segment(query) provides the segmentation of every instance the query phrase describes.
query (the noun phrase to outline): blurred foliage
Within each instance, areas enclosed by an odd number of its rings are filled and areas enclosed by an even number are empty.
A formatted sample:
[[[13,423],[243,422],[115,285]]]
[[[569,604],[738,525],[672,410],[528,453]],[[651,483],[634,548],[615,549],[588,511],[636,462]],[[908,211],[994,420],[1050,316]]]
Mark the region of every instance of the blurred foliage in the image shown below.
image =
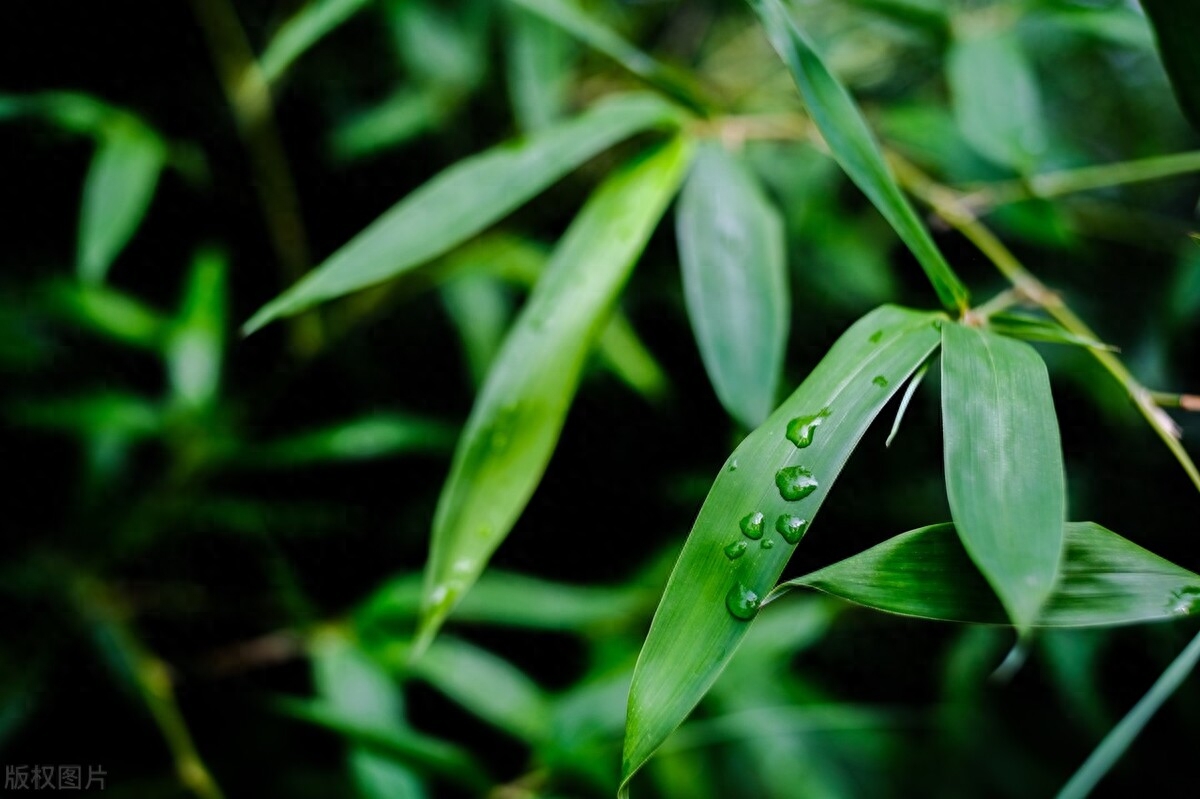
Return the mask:
[[[195,0],[191,3],[15,1],[0,28],[0,206],[8,223],[0,292],[0,419],[6,534],[0,547],[0,742],[2,763],[104,763],[115,796],[594,797],[616,792],[629,679],[667,575],[712,480],[743,432],[714,394],[692,335],[671,225],[658,227],[597,345],[548,470],[509,538],[422,660],[409,660],[433,513],[460,427],[510,325],[575,211],[613,165],[643,148],[645,134],[599,155],[469,242],[397,278],[242,339],[236,328],[322,258],[439,171],[514,136],[531,136],[615,93],[657,86],[684,105],[756,124],[721,128],[781,213],[791,304],[783,389],[794,388],[853,319],[879,303],[933,304],[915,261],[819,146],[790,128],[801,100],[747,4],[733,0],[511,0]],[[948,186],[1017,185],[1019,201],[980,211],[1030,268],[1061,292],[1148,387],[1175,392],[1200,389],[1200,247],[1190,239],[1200,181],[1189,175],[1043,197],[1020,195],[1036,175],[1195,149],[1139,6],[1120,0],[796,0],[791,9],[884,143]],[[768,607],[708,696],[633,784],[639,797],[1029,797],[1056,791],[1183,646],[1196,623],[1042,634],[1009,682],[988,680],[1013,642],[1008,630],[901,619],[808,593]],[[1092,519],[1196,572],[1197,494],[1122,391],[1082,347],[1038,346],[1049,364],[1067,463],[1070,519]],[[936,392],[921,389],[892,448],[876,424],[784,577],[814,571],[906,530],[946,518]],[[1152,722],[1103,786],[1114,795],[1187,785],[1190,764],[1176,753],[1200,726],[1200,692],[1193,678]],[[935,238],[980,299],[1007,287],[968,243],[935,224]],[[1171,412],[1193,452],[1200,415]]]

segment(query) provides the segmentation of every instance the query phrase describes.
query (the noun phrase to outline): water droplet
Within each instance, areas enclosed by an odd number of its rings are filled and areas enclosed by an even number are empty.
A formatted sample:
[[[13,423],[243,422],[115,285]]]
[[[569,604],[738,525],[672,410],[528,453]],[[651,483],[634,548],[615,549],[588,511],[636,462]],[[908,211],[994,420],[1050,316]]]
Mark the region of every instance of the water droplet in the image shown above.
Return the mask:
[[[767,538],[762,540],[760,545],[762,549],[769,549],[773,548],[774,544],[774,540]]]
[[[740,540],[730,544],[724,548],[724,553],[729,560],[735,560],[739,558],[745,553],[748,546],[747,541]]]
[[[883,330],[877,330],[869,337],[870,343],[878,343],[882,339],[883,335]]]
[[[818,487],[818,482],[813,476],[810,470],[802,466],[782,467],[776,474],[775,481],[782,498],[788,501],[795,501],[803,499],[813,493]]]
[[[729,463],[727,470],[731,472],[737,471],[738,467],[738,462],[736,458]]]
[[[882,387],[888,387],[888,382],[887,378],[882,375],[878,375],[874,377],[872,382],[877,386]]]
[[[816,429],[829,415],[829,409],[825,408],[815,415],[797,417],[789,422],[786,429],[785,437],[798,448],[804,448],[811,445]]]
[[[762,512],[754,512],[742,518],[739,523],[742,531],[748,538],[755,539],[761,538],[763,533],[764,515]]]
[[[739,620],[750,620],[756,616],[761,603],[761,598],[754,592],[739,582],[734,585],[726,595],[726,606],[730,614]]]
[[[808,524],[807,520],[795,516],[785,515],[781,515],[777,520],[775,526],[776,530],[780,533],[789,544],[797,544],[805,534]]]
[[[1184,588],[1180,590],[1173,591],[1172,595],[1170,611],[1175,615],[1184,616],[1189,615],[1193,612],[1198,601],[1200,601],[1200,587],[1193,586]]]

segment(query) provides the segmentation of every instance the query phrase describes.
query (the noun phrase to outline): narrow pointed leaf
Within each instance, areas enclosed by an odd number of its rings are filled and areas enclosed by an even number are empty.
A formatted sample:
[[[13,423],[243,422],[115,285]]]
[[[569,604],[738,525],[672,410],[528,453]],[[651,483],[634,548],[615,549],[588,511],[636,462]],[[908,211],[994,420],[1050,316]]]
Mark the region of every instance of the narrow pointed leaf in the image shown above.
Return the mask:
[[[714,482],[672,573],[639,658],[629,699],[622,777],[623,786],[698,703],[731,658],[751,625],[742,618],[753,615],[755,601],[773,587],[794,549],[784,533],[793,537],[810,523],[849,456],[882,407],[939,344],[939,316],[885,305],[859,320],[838,341],[791,397],[735,450]],[[804,520],[798,530],[785,524],[790,517]]]
[[[367,5],[372,0],[310,0],[299,11],[280,26],[259,58],[259,65],[269,83],[278,80],[301,55]]]
[[[52,285],[47,292],[47,303],[52,311],[78,325],[122,343],[153,350],[162,348],[169,327],[168,320],[158,311],[144,304],[135,297],[104,286],[82,286],[76,283],[63,282]]]
[[[790,69],[811,117],[827,143],[835,159],[891,225],[920,262],[943,304],[950,309],[964,309],[968,300],[968,291],[951,269],[895,180],[870,129],[849,93],[829,71],[806,37],[795,24],[779,0],[748,0],[762,21],[772,45]]]
[[[215,400],[219,390],[226,333],[228,265],[224,256],[216,251],[205,250],[197,254],[188,277],[181,310],[168,344],[168,370],[173,393],[178,402],[194,409],[210,406]]]
[[[1085,336],[1080,335],[1067,330],[1054,321],[1015,313],[1000,313],[988,317],[988,329],[1009,337],[1025,340],[1081,346],[1099,350],[1116,351],[1116,347]]]
[[[1200,5],[1182,0],[1142,0],[1142,5],[1154,29],[1161,58],[1183,111],[1194,127],[1200,130],[1200,53],[1194,45],[1200,36]]]
[[[590,349],[603,330],[618,295],[687,169],[691,148],[679,138],[614,174],[594,193],[566,233],[494,362],[469,418],[435,514],[418,653],[482,571],[491,554],[509,532],[539,482],[554,449]]]
[[[1012,31],[988,33],[966,32],[957,37],[947,53],[946,66],[955,115],[962,134],[976,151],[995,163],[1024,172],[1032,171],[1046,148],[1046,135],[1043,129],[1038,87],[1035,75]]]
[[[989,585],[971,562],[952,524],[939,524],[904,533],[848,559],[781,585],[769,598],[773,599],[793,587],[810,587],[874,609],[897,614],[945,621],[1006,624],[1007,614]],[[1041,627],[1084,627],[1120,625],[1174,619],[1200,612],[1200,576],[1172,563],[1092,522],[1065,524],[1065,546],[1061,577],[1034,624]]]
[[[713,103],[688,73],[661,63],[640,50],[613,30],[591,16],[578,6],[574,0],[508,0],[513,4],[561,29],[588,46],[610,57],[630,72],[695,110],[703,113]]]
[[[702,144],[677,206],[676,225],[684,291],[689,317],[708,375],[724,407],[745,429],[753,429],[763,422],[775,406],[790,320],[783,222],[748,169],[718,142]]]
[[[515,5],[509,8],[506,44],[506,74],[510,102],[519,127],[528,133],[547,128],[564,114],[571,75],[572,52],[576,46],[560,28]]]
[[[1033,623],[1054,587],[1061,557],[1065,506],[1065,478],[1057,419],[1044,362],[1029,345],[956,323],[943,326],[942,381],[947,493],[952,516],[968,553],[988,580],[1016,626],[1023,630]]]
[[[381,413],[362,417],[302,433],[249,449],[242,459],[248,465],[268,467],[292,467],[331,462],[359,461],[412,453],[442,453],[452,449],[455,433],[454,428],[446,423],[430,419],[392,413]]]
[[[301,281],[258,311],[244,327],[247,335],[275,319],[394,277],[442,254],[489,226],[601,151],[634,134],[652,128],[671,128],[682,120],[679,110],[652,95],[621,96],[600,104],[581,115],[527,139],[501,146],[457,163],[398,203]]]
[[[102,283],[111,265],[138,228],[149,206],[161,171],[166,161],[166,147],[157,135],[134,123],[113,125],[100,139],[84,184],[80,221],[77,260],[77,272],[83,282],[89,284]]]

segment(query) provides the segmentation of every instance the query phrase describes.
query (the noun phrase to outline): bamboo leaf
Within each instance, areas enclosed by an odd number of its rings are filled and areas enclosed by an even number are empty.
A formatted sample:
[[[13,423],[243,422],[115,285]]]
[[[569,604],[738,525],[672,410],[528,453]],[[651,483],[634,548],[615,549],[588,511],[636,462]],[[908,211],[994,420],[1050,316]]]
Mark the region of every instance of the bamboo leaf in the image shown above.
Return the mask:
[[[943,326],[942,380],[947,492],[952,515],[967,552],[989,581],[1017,627],[1023,631],[1033,623],[1054,587],[1061,557],[1065,503],[1065,481],[1059,432],[1045,364],[1029,345],[956,323]]]
[[[515,118],[523,131],[532,132],[546,128],[557,121],[563,114],[566,104],[575,45],[560,28],[516,5],[509,8],[506,44],[506,74],[510,100]]]
[[[228,265],[224,255],[205,249],[196,255],[188,277],[181,310],[168,343],[168,370],[173,393],[177,401],[193,409],[208,407],[215,401],[219,390],[226,332]]]
[[[509,532],[541,478],[554,449],[590,349],[603,330],[615,300],[686,171],[691,148],[679,138],[614,174],[595,192],[565,234],[492,367],[466,425],[434,519],[430,557],[426,569],[426,592],[416,651],[420,652],[436,633],[438,627],[482,571],[491,554]]]
[[[287,437],[280,440],[249,448],[243,457],[248,465],[267,467],[293,467],[330,462],[360,461],[410,453],[446,453],[452,448],[455,432],[453,427],[440,421],[395,413],[380,413],[361,417]]]
[[[656,60],[640,50],[617,33],[585,12],[570,0],[508,0],[514,5],[550,23],[574,37],[584,44],[613,59],[628,71],[668,94],[698,112],[704,113],[713,103],[688,73],[675,69]]]
[[[84,184],[81,210],[76,267],[78,275],[84,283],[93,285],[102,283],[111,265],[139,226],[150,204],[159,176],[166,161],[166,146],[156,134],[133,122],[125,121],[111,126],[101,135]]]
[[[829,71],[804,34],[799,29],[778,0],[748,0],[762,21],[774,48],[790,69],[811,117],[827,143],[835,159],[891,225],[920,262],[943,304],[950,309],[961,310],[967,308],[968,292],[947,263],[914,210],[899,188],[884,159],[878,143],[849,93]]]
[[[1037,80],[1013,32],[959,32],[946,55],[946,69],[956,118],[963,135],[976,151],[995,163],[1024,172],[1032,172],[1046,147],[1046,134],[1043,128]]]
[[[91,287],[65,281],[49,285],[46,295],[47,304],[52,312],[78,325],[122,343],[151,350],[162,348],[169,326],[168,320],[158,311],[144,304],[135,297],[104,286]]]
[[[988,328],[993,331],[1002,335],[1027,341],[1037,341],[1078,346],[1107,351],[1117,351],[1116,347],[1085,336],[1080,335],[1067,330],[1054,321],[1026,315],[1006,312],[992,315],[988,319]]]
[[[724,407],[745,429],[753,429],[763,422],[775,406],[790,320],[783,223],[779,213],[768,201],[752,174],[718,142],[702,144],[677,206],[676,225],[685,299],[691,323],[708,375]]]
[[[810,587],[877,610],[935,620],[996,624],[1007,623],[1005,608],[972,562],[952,524],[939,524],[904,533],[848,559],[781,585],[767,598],[770,602],[794,586]],[[1158,556],[1093,522],[1065,524],[1065,546],[1060,579],[1033,625],[1041,627],[1078,627],[1109,626],[1175,619],[1200,612],[1200,577]]]
[[[259,310],[243,327],[247,335],[279,317],[293,314],[319,303],[395,277],[448,251],[499,219],[602,150],[638,132],[653,128],[671,128],[683,120],[680,111],[654,96],[638,94],[617,97],[600,104],[581,115],[527,139],[496,148],[455,164],[402,200],[294,286]]]
[[[1142,5],[1154,29],[1160,55],[1182,109],[1195,128],[1200,129],[1200,54],[1194,45],[1200,35],[1200,7],[1193,3],[1176,0],[1142,0]]]
[[[859,320],[838,341],[790,398],[734,451],[714,483],[672,573],[638,661],[629,699],[621,789],[708,691],[750,628],[745,619],[752,616],[758,599],[772,587],[792,553],[793,544],[807,528],[858,441],[886,402],[939,344],[939,316],[885,305]]]
[[[280,26],[259,58],[259,65],[269,83],[277,81],[300,56],[368,4],[372,0],[311,0],[307,4]]]

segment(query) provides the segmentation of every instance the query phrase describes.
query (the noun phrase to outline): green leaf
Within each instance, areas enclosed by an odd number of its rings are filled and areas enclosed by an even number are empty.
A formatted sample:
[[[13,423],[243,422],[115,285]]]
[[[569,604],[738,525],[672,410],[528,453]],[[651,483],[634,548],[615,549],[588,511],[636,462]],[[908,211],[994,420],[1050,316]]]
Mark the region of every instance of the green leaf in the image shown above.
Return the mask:
[[[1108,351],[1117,351],[1116,347],[1067,330],[1057,323],[1051,320],[1016,313],[1005,312],[990,315],[987,321],[988,329],[1005,336],[1030,341],[1037,341],[1079,346]]]
[[[512,664],[487,651],[448,636],[441,636],[412,667],[414,675],[428,683],[457,704],[500,729],[528,742],[536,743],[547,739],[551,717],[548,699],[539,687]]]
[[[281,316],[297,313],[311,306],[393,278],[440,255],[478,233],[599,152],[641,130],[676,127],[683,119],[678,110],[654,96],[638,94],[615,97],[568,121],[535,136],[460,161],[405,198],[290,289],[263,307],[244,325],[246,335]]]
[[[311,0],[280,26],[258,59],[265,78],[270,82],[277,81],[300,56],[368,4],[372,0]]]
[[[142,303],[139,299],[116,290],[101,286],[83,286],[76,283],[61,282],[51,285],[47,292],[47,302],[53,312],[79,325],[119,342],[151,350],[162,349],[170,323],[160,312]]]
[[[734,451],[714,483],[672,573],[638,661],[629,700],[622,779],[623,787],[704,695],[734,653],[751,625],[727,610],[727,598],[745,597],[738,616],[751,615],[755,599],[772,588],[794,549],[776,529],[777,520],[795,516],[811,522],[838,474],[872,420],[913,371],[938,347],[940,316],[885,305],[857,321],[838,341],[790,398]],[[803,467],[819,485],[806,500],[787,501],[778,485],[804,476]],[[733,561],[725,553],[730,546],[747,548]],[[749,537],[740,529],[745,522]]]
[[[426,89],[402,88],[374,106],[350,115],[334,128],[330,136],[330,148],[334,157],[342,161],[352,161],[400,144],[438,126],[448,111],[449,102],[436,92]]]
[[[112,263],[134,234],[149,207],[160,173],[166,161],[166,145],[157,135],[138,124],[127,122],[110,126],[100,139],[85,181],[82,200],[76,266],[79,277],[86,284],[102,284]]]
[[[533,132],[547,128],[563,116],[570,82],[573,44],[558,27],[531,13],[516,6],[509,6],[507,20],[506,74],[510,102],[519,127],[526,132]]]
[[[330,709],[361,724],[403,737],[411,732],[402,721],[404,709],[403,697],[397,684],[388,674],[340,634],[328,633],[317,636],[311,649],[314,681],[317,692]],[[402,763],[363,746],[354,746],[348,753],[349,766],[362,795],[368,799],[417,799],[426,795],[415,773]]]
[[[1037,80],[1013,32],[1003,31],[964,32],[960,30],[947,53],[946,66],[956,119],[965,138],[982,155],[994,162],[1024,172],[1032,172],[1046,147],[1046,135],[1043,128]]]
[[[1195,3],[1178,0],[1142,0],[1142,5],[1153,27],[1162,60],[1182,110],[1195,128],[1200,129],[1200,53],[1194,45],[1200,36],[1200,8]]]
[[[417,651],[431,640],[438,627],[482,571],[491,554],[509,532],[539,482],[554,449],[590,349],[602,331],[618,295],[686,171],[691,151],[686,141],[679,138],[614,174],[595,192],[565,234],[496,359],[471,412],[436,510],[426,576],[427,586]]]
[[[143,439],[153,437],[161,432],[165,422],[162,408],[141,396],[109,391],[74,397],[47,398],[15,404],[9,407],[9,414],[16,422],[36,428],[74,433],[83,435],[116,434],[133,439]]]
[[[584,628],[617,624],[634,616],[648,604],[648,597],[640,591],[626,588],[592,587],[551,582],[531,577],[488,569],[455,610],[455,618],[464,623],[521,627],[544,630],[577,632]],[[355,615],[364,628],[392,629],[409,626],[419,613],[422,591],[422,576],[413,574],[395,578],[376,591]]]
[[[455,8],[447,10],[445,2],[430,3],[425,0],[388,0],[385,6],[392,31],[395,50],[404,65],[406,72],[422,84],[445,93],[461,94],[476,86],[486,75],[489,67],[487,57],[489,51],[486,39],[492,0],[467,0],[455,4]]]
[[[1130,746],[1156,712],[1186,680],[1200,659],[1200,634],[1198,634],[1176,658],[1139,702],[1105,738],[1057,795],[1057,799],[1085,799]]]
[[[508,0],[513,4],[563,30],[584,44],[608,56],[630,72],[703,115],[712,106],[712,102],[690,74],[661,63],[640,50],[617,33],[582,10],[571,0]]]
[[[658,402],[669,392],[669,380],[663,368],[638,335],[627,316],[619,310],[613,313],[597,344],[597,354],[604,366],[638,395],[651,402]]]
[[[168,347],[168,368],[171,386],[176,401],[192,409],[202,409],[214,403],[219,389],[226,333],[228,265],[224,255],[212,250],[202,250],[195,257],[187,279],[181,311],[172,331]]]
[[[848,559],[781,585],[768,598],[769,602],[793,587],[808,586],[876,610],[936,620],[994,624],[1006,624],[1007,614],[990,586],[971,562],[952,524],[939,524],[904,533]],[[1196,613],[1200,592],[1200,577],[1091,522],[1065,524],[1065,546],[1060,579],[1033,625],[1041,627],[1096,627],[1169,620]]]
[[[447,453],[453,446],[455,429],[448,424],[434,420],[396,413],[381,413],[366,416],[295,435],[273,442],[250,448],[244,457],[252,465],[268,467],[288,466],[292,467],[329,462],[367,460],[411,453]]]
[[[461,340],[462,348],[472,379],[476,385],[482,383],[490,365],[498,352],[513,311],[513,297],[501,280],[489,274],[476,272],[461,275],[443,285],[440,290],[443,305],[454,323]]]
[[[677,206],[676,227],[686,304],[693,329],[707,373],[724,407],[745,429],[753,429],[763,422],[775,406],[790,320],[783,222],[748,169],[719,143],[711,142],[701,145]]]
[[[942,380],[947,494],[953,519],[969,555],[994,588],[1016,626],[1023,631],[1035,621],[1056,580],[1061,556],[1065,507],[1065,478],[1057,420],[1045,364],[1029,345],[956,323],[943,326]]]
[[[962,310],[968,306],[968,292],[949,266],[912,207],[899,188],[884,159],[878,144],[851,96],[830,72],[778,0],[748,0],[762,21],[773,46],[788,66],[803,97],[809,113],[839,164],[893,227],[921,264],[943,304],[949,309]]]

